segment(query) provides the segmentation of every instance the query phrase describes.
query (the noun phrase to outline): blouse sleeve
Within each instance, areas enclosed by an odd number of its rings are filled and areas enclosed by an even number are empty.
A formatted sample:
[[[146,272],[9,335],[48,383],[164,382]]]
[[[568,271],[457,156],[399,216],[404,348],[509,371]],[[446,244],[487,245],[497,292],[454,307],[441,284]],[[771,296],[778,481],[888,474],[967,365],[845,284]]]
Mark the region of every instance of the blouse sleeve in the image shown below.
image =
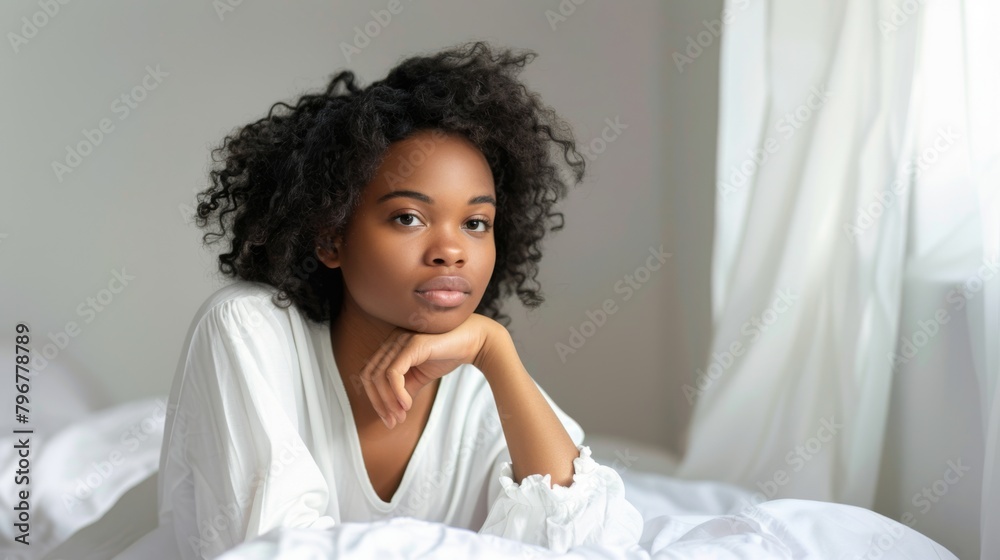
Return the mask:
[[[232,547],[278,527],[301,528],[330,528],[337,522],[325,513],[331,500],[336,499],[299,433],[294,389],[299,370],[282,321],[259,297],[243,296],[221,302],[207,311],[190,333],[187,352],[178,367],[162,454],[159,494],[161,522],[172,523],[179,550],[184,560],[213,558]]]
[[[513,480],[513,470],[509,451],[505,443],[499,444],[493,463],[489,485],[490,506],[487,518],[479,533],[499,536],[546,547],[557,552],[564,552],[576,545],[596,545],[618,548],[627,548],[637,544],[642,534],[643,520],[638,510],[625,499],[624,484],[617,471],[592,460],[590,447],[583,445],[584,433],[579,424],[561,410],[539,385],[541,392],[568,432],[579,453],[573,461],[574,470],[573,481],[570,486],[552,485],[550,475],[533,474],[526,477],[519,484]]]

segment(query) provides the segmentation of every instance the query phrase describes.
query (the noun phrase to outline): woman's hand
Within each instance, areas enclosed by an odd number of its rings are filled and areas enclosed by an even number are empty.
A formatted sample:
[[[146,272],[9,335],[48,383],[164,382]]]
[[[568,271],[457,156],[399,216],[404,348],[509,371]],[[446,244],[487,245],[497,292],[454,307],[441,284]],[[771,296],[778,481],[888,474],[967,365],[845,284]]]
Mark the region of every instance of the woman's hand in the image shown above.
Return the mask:
[[[479,364],[488,351],[490,342],[502,325],[481,314],[473,313],[461,324],[449,332],[437,334],[420,333],[396,327],[360,372],[360,378],[366,392],[376,411],[389,429],[405,420],[406,411],[412,406],[413,398],[424,386],[454,370],[462,364]]]
[[[580,455],[576,446],[558,417],[520,361],[510,335],[504,327],[492,319],[474,313],[455,329],[441,334],[420,333],[400,328],[394,329],[364,367],[359,377],[372,404],[389,429],[404,421],[406,412],[412,406],[413,396],[429,383],[453,371],[462,364],[471,363],[483,372],[493,394],[498,410],[508,411],[499,417],[511,456],[514,474],[518,483],[531,474],[550,474],[551,483],[569,487],[573,483],[574,459]]]

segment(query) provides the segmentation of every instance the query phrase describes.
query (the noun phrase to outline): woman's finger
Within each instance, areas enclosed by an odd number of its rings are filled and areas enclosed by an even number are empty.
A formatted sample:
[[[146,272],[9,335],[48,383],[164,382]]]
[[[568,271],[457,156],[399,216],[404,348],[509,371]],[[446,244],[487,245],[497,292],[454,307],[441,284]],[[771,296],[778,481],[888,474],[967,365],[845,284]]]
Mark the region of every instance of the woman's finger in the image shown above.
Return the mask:
[[[386,365],[385,376],[393,402],[397,403],[403,414],[412,406],[412,399],[406,389],[406,375],[412,366],[422,363],[413,359],[412,355],[421,353],[423,339],[419,339],[416,335],[410,335],[407,340],[407,344],[398,351]]]
[[[405,413],[402,408],[393,392],[386,374],[386,367],[402,349],[406,347],[409,340],[409,336],[405,334],[394,339],[386,351],[372,375],[372,381],[382,403],[385,408],[393,417],[397,423],[402,423],[405,419]]]
[[[376,412],[390,430],[396,421],[388,415],[386,410],[377,390],[374,385],[373,378],[377,371],[381,371],[380,365],[385,355],[391,346],[391,343],[383,343],[379,347],[366,363],[359,375],[367,396]]]
[[[408,408],[413,403],[406,389],[406,375],[413,367],[421,365],[429,359],[431,353],[429,347],[421,339],[421,342],[407,345],[390,360],[386,367],[386,376],[391,385],[392,390],[401,407]]]

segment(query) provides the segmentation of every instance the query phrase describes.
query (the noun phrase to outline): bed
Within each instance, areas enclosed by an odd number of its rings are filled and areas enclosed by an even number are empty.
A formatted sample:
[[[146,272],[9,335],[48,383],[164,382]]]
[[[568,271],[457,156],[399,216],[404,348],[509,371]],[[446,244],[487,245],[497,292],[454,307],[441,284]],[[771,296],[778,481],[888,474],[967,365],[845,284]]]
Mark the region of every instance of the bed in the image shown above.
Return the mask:
[[[644,530],[639,546],[615,551],[596,546],[578,546],[561,555],[547,549],[440,524],[402,517],[373,523],[345,523],[332,530],[277,529],[227,552],[222,558],[282,559],[289,558],[603,558],[641,559],[696,558],[901,558],[957,558],[949,551],[909,527],[863,508],[805,500],[761,501],[748,491],[717,482],[682,480],[670,476],[676,460],[658,449],[616,438],[588,437],[586,441],[598,461],[618,470],[625,483],[627,497],[643,514]],[[76,409],[34,436],[32,471],[37,480],[31,504],[30,546],[15,543],[13,526],[6,522],[0,530],[5,560],[177,559],[169,527],[156,527],[156,473],[163,430],[165,396],[132,401],[96,411]],[[0,448],[0,505],[8,512],[13,506],[14,441],[4,441]]]

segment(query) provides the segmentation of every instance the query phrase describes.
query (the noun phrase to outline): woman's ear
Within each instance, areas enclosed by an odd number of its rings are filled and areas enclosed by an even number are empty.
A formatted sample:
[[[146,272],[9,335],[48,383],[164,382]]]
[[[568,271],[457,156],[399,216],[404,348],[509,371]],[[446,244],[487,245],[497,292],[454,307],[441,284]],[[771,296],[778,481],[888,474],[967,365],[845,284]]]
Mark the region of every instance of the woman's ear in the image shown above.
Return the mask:
[[[340,267],[340,254],[339,250],[341,243],[341,239],[337,238],[331,241],[319,241],[316,246],[315,253],[317,258],[328,268],[336,268]]]

